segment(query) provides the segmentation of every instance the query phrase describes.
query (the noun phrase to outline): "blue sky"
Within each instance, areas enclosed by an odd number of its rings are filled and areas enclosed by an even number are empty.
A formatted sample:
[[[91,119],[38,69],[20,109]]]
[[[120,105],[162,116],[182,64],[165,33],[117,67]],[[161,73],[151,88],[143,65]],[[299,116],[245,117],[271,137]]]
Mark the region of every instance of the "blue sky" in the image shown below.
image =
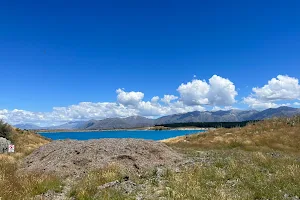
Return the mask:
[[[300,95],[298,79],[300,78],[300,24],[300,2],[296,0],[282,1],[158,1],[53,1],[45,3],[41,1],[12,1],[2,2],[0,9],[0,60],[1,76],[0,117],[12,123],[23,122],[30,122],[39,124],[56,123],[72,120],[99,118],[137,114],[148,116],[157,116],[184,111],[238,108],[245,109],[261,109],[283,105],[298,106]],[[233,85],[235,89],[222,92],[216,88],[224,85],[209,85],[209,97],[206,102],[206,90],[198,87],[201,82],[195,82],[184,91],[179,92],[180,85],[190,83],[194,80],[204,80],[208,83],[214,74],[229,81],[225,85]],[[159,111],[151,113],[151,99],[155,96],[159,96]],[[99,109],[104,101],[110,103],[114,108]],[[170,102],[160,101],[165,95],[175,95]],[[212,100],[211,94],[221,99],[217,102]],[[80,102],[90,102],[89,107],[82,106]],[[146,105],[150,106],[145,113],[141,107]],[[257,92],[252,91],[254,87],[263,88]],[[86,110],[93,110],[98,113],[86,113]],[[272,78],[276,79],[269,86],[268,83]],[[120,87],[123,92],[115,93]],[[143,92],[143,98],[136,93]],[[283,74],[285,78],[276,78]],[[57,112],[53,107],[60,107]],[[243,98],[251,97],[248,101]],[[203,98],[204,102],[198,100]]]

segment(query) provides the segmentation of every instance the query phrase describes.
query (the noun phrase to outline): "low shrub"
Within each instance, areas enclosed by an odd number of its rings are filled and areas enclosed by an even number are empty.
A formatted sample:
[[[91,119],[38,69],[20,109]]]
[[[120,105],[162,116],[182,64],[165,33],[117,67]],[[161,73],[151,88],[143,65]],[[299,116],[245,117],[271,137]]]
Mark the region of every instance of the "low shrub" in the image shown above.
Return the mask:
[[[10,135],[12,131],[12,127],[8,124],[1,120],[0,121],[0,137],[3,137],[7,139],[10,139]]]

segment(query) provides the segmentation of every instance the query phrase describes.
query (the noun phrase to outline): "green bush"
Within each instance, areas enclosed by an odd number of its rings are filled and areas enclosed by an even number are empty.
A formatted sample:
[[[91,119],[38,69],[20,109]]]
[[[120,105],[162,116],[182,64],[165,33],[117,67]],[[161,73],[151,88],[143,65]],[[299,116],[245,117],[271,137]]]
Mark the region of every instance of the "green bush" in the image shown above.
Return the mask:
[[[0,121],[0,137],[5,137],[3,138],[9,139],[10,134],[12,131],[12,127],[8,124],[1,120]]]

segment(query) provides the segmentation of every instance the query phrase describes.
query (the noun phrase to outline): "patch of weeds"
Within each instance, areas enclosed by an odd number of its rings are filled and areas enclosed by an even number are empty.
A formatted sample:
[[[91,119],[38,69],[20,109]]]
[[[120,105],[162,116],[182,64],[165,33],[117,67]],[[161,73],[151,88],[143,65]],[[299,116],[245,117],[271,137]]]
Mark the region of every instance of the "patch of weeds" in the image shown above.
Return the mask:
[[[113,165],[112,165],[102,169],[100,169],[89,173],[72,188],[69,194],[70,197],[74,197],[79,200],[96,199],[118,199],[122,196],[121,200],[122,199],[126,199],[125,196],[120,192],[110,188],[104,189],[101,191],[98,190],[98,186],[100,186],[106,183],[111,182],[117,180],[121,180],[125,176],[124,175],[117,166]]]
[[[227,166],[227,162],[223,160],[219,159],[220,160],[215,161],[214,166],[218,168],[225,168]]]
[[[235,140],[231,142],[227,145],[227,148],[231,149],[238,148],[243,148],[244,146],[245,145],[241,142]]]
[[[23,199],[29,199],[34,196],[40,194],[47,192],[48,190],[52,190],[56,192],[61,192],[63,184],[61,180],[57,177],[49,174],[31,173],[20,173],[22,174],[16,172],[17,168],[17,163],[11,162],[7,160],[3,159],[0,162],[0,189],[1,187],[0,194],[1,199],[16,199],[14,200]]]
[[[57,178],[50,178],[49,180],[41,182],[40,184],[35,185],[35,187],[33,189],[32,194],[35,195],[46,193],[49,190],[51,190],[57,193],[61,193],[63,188],[63,185],[61,181]]]

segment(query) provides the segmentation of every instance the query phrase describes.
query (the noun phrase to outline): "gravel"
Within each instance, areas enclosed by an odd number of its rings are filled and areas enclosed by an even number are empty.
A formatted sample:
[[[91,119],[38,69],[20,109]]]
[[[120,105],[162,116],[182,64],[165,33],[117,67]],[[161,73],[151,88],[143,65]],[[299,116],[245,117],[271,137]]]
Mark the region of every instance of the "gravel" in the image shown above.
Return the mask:
[[[64,177],[69,176],[79,176],[84,174],[91,170],[102,168],[114,163],[120,166],[120,169],[124,169],[131,172],[139,172],[143,170],[154,168],[158,166],[173,166],[183,159],[181,155],[173,150],[163,143],[157,141],[137,139],[101,139],[97,140],[89,140],[85,141],[71,140],[57,140],[45,145],[41,147],[25,158],[21,164],[21,170],[29,171],[51,173]]]

